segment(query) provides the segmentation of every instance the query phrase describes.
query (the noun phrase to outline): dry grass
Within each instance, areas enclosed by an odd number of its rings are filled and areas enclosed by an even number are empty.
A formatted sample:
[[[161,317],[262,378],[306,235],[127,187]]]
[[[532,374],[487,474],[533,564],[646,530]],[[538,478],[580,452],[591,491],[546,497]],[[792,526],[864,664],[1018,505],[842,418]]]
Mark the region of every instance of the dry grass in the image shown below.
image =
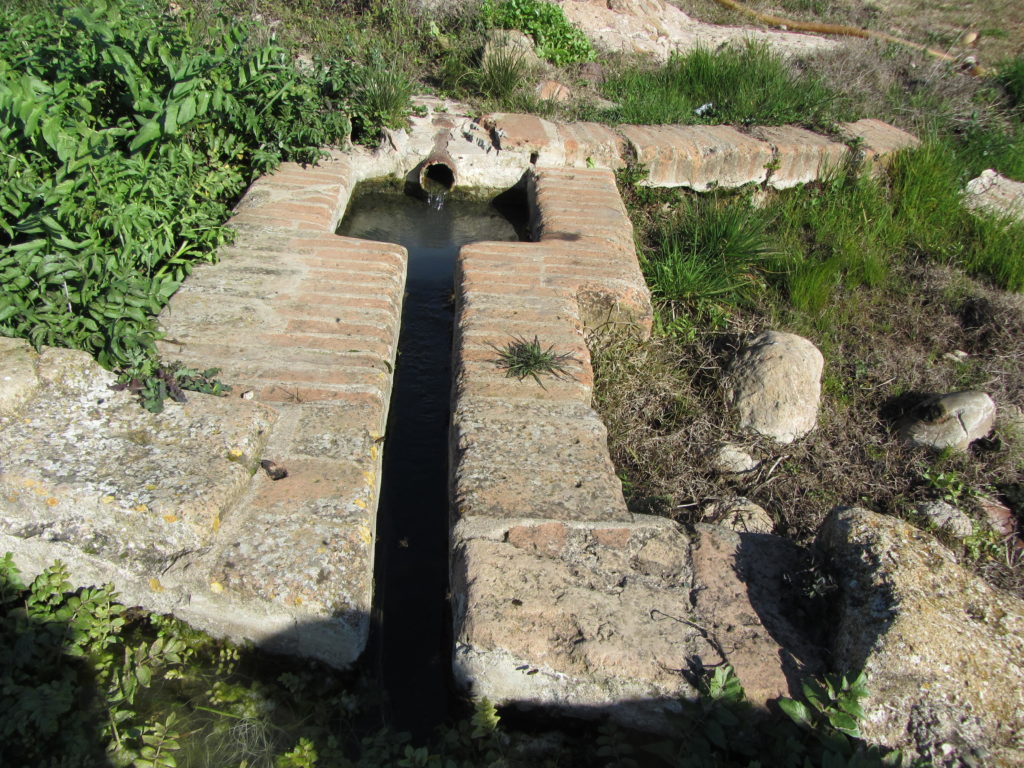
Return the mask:
[[[703,333],[690,344],[661,337],[642,342],[634,337],[605,331],[590,338],[596,376],[595,403],[609,429],[609,445],[634,511],[664,514],[686,524],[697,522],[712,501],[743,496],[763,506],[776,520],[776,532],[809,544],[827,513],[836,505],[859,505],[926,525],[914,510],[915,502],[940,498],[942,492],[927,481],[925,473],[952,472],[968,489],[959,504],[982,525],[982,515],[973,498],[982,492],[1006,500],[1022,515],[1020,492],[1024,478],[1024,431],[1005,416],[1024,407],[1024,300],[962,276],[949,268],[913,267],[897,275],[885,290],[838,297],[850,309],[843,324],[827,333],[808,332],[825,352],[824,393],[818,428],[804,440],[785,446],[735,430],[719,390],[722,375],[743,334],[758,331],[767,321],[758,317],[735,317],[728,333]],[[960,456],[944,456],[903,444],[894,430],[900,416],[927,394],[982,388],[993,396],[1002,414],[993,439]],[[739,443],[762,462],[760,469],[743,476],[722,476],[713,470],[710,452],[723,442]],[[1010,567],[991,550],[974,564],[991,581],[1024,595],[1024,566]],[[951,547],[968,557],[967,547],[939,534]],[[965,363],[944,356],[958,349],[969,354]]]
[[[1000,61],[1018,54],[1024,49],[1024,4],[1016,0],[877,0],[871,3],[855,0],[743,0],[744,4],[756,11],[804,21],[849,25],[888,33],[915,42],[931,46],[955,56],[972,55],[985,65],[995,65]],[[693,17],[715,23],[750,25],[753,19],[726,10],[713,0],[675,0],[675,4]],[[969,32],[975,33],[978,37],[970,43]]]

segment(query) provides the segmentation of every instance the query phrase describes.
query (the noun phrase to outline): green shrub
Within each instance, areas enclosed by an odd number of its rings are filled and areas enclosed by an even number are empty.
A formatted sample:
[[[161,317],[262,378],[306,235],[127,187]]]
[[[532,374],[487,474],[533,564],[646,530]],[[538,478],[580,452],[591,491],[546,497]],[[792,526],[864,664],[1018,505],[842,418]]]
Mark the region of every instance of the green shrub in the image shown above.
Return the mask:
[[[256,44],[253,25],[230,18],[200,25],[189,12],[171,17],[157,0],[90,0],[79,7],[43,8],[29,14],[0,9],[0,24],[7,32],[0,41],[0,156],[6,182],[0,189],[0,334],[25,338],[34,344],[73,347],[91,352],[104,366],[149,376],[156,367],[154,316],[197,262],[210,260],[231,235],[223,225],[230,205],[251,179],[285,160],[316,161],[322,145],[344,142],[350,130],[349,110],[359,115],[359,130],[368,135],[395,116],[397,99],[372,100],[366,75],[350,63],[297,70],[287,52],[273,42]],[[362,100],[353,106],[352,92]]]
[[[603,87],[604,95],[621,105],[605,117],[616,122],[646,124],[677,123],[724,123],[773,125],[795,123],[819,127],[851,116],[837,95],[826,88],[818,77],[808,74],[796,74],[788,62],[764,45],[751,42],[741,47],[731,47],[714,51],[698,48],[686,54],[675,54],[661,67],[629,66],[607,79]]]
[[[490,0],[484,0],[481,11],[484,22],[491,27],[519,30],[533,37],[538,55],[558,66],[575,62],[588,61],[594,59],[595,51],[583,32],[568,22],[560,6],[539,0]]]

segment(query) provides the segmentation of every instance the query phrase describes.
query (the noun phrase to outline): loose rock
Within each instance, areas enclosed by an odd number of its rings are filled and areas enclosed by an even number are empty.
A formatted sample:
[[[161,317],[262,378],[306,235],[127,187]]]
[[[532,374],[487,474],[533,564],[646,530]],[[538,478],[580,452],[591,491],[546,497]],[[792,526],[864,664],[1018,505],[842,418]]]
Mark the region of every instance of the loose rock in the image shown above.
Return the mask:
[[[770,514],[761,506],[743,497],[737,497],[732,499],[716,502],[705,511],[705,520],[722,526],[739,533],[750,533],[771,534],[774,528],[774,521]]]
[[[727,443],[718,447],[712,459],[712,466],[714,470],[724,475],[741,475],[755,470],[762,464],[740,446],[735,444]]]
[[[481,60],[486,65],[494,55],[510,55],[519,57],[527,68],[535,69],[541,66],[541,61],[535,50],[534,42],[530,36],[522,32],[515,30],[494,29],[489,32],[487,41],[485,44]]]
[[[903,750],[911,757],[921,756],[939,765],[973,765],[1014,766],[1024,764],[1024,748],[1020,741],[1024,719],[1024,601],[998,591],[956,563],[956,558],[930,535],[902,521],[858,508],[841,508],[833,511],[820,530],[819,543],[841,575],[837,625],[832,643],[832,658],[839,671],[848,674],[866,673],[869,695],[864,704],[866,715],[860,727],[866,740]]]
[[[995,404],[987,393],[969,391],[942,395],[930,398],[917,407],[912,415],[904,421],[900,431],[904,439],[913,444],[938,450],[949,448],[961,452],[966,451],[970,443],[989,434],[995,424],[996,410]]]
[[[964,203],[968,208],[999,216],[1006,216],[1024,220],[1024,183],[1013,181],[988,168],[978,177],[968,182],[965,192]]]
[[[925,517],[938,528],[943,529],[958,538],[965,538],[973,533],[973,523],[970,517],[958,508],[947,502],[939,500],[918,503],[915,508],[918,513]]]
[[[726,403],[737,413],[739,426],[772,438],[781,443],[789,443],[806,435],[815,427],[820,398],[820,384],[824,361],[820,351],[808,340],[793,334],[775,331],[767,331],[752,338],[733,360],[731,372],[725,386]]]
[[[569,87],[555,80],[544,80],[538,84],[535,90],[537,96],[540,100],[559,102],[566,102],[573,98],[573,92]]]

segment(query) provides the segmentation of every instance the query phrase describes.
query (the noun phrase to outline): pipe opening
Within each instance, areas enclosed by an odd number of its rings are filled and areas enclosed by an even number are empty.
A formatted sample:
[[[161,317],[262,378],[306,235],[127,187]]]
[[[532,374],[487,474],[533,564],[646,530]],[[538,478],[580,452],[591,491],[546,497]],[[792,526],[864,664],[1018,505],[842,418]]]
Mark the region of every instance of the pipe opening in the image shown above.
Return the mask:
[[[456,179],[454,169],[446,163],[440,162],[436,162],[425,165],[421,173],[421,186],[426,192],[437,191],[449,191],[454,187]]]

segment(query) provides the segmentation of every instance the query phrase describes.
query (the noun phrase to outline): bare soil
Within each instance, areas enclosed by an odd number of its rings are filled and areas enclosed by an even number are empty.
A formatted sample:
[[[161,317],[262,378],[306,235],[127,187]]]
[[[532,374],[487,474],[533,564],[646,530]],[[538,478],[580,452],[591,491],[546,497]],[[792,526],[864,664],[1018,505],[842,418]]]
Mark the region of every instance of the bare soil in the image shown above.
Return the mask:
[[[955,56],[972,55],[984,66],[990,66],[1024,51],[1024,4],[1018,0],[876,0],[872,2],[860,0],[747,0],[743,3],[753,10],[796,20],[848,25],[884,32],[915,42],[931,46]],[[676,5],[695,18],[714,23],[756,25],[751,17],[728,10],[713,0],[674,0]],[[977,36],[972,42],[970,33]]]

